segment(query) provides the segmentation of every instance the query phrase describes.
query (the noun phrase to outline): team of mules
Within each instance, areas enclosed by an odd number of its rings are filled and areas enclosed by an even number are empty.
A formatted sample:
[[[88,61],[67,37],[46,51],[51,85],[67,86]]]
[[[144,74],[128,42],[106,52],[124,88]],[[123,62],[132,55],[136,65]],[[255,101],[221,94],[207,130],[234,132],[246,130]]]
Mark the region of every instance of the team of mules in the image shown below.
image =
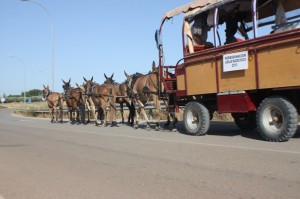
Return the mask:
[[[138,128],[140,116],[141,113],[146,121],[146,129],[150,129],[150,122],[144,108],[152,102],[155,109],[159,111],[161,110],[160,103],[160,93],[163,92],[163,88],[160,83],[158,75],[158,71],[154,64],[153,62],[152,71],[145,75],[138,73],[129,76],[124,70],[126,80],[120,84],[115,82],[113,78],[113,73],[109,78],[104,73],[105,81],[103,84],[98,84],[93,81],[93,76],[89,81],[83,76],[84,82],[83,86],[77,86],[77,88],[71,88],[71,78],[67,82],[63,80],[63,84],[64,94],[62,95],[58,93],[45,94],[45,96],[50,95],[46,98],[50,109],[49,103],[53,105],[53,101],[59,99],[58,105],[50,107],[60,107],[62,111],[62,101],[64,99],[68,108],[70,123],[78,122],[86,125],[85,116],[88,109],[88,122],[90,122],[90,115],[93,115],[95,125],[103,124],[104,127],[107,126],[108,118],[111,126],[117,126],[116,118],[117,106],[116,104],[120,104],[120,110],[122,119],[122,123],[124,123],[124,117],[123,104],[125,103],[129,111],[128,119],[127,123],[135,128]],[[156,131],[160,129],[160,117],[158,113],[155,127]],[[174,129],[177,121],[174,112],[171,116],[173,119],[173,124],[172,128]],[[166,125],[170,124],[170,116],[169,114]],[[73,120],[74,111],[76,115],[76,121]],[[55,95],[57,99],[52,99]],[[53,115],[52,117],[51,121],[53,121]]]

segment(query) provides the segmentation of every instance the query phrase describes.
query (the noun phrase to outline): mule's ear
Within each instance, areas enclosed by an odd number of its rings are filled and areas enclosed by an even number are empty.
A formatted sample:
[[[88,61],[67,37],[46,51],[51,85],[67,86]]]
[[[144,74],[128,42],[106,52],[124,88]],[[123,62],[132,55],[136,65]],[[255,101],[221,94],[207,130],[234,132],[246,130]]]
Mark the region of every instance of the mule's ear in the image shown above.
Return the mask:
[[[91,81],[93,81],[93,77],[92,75]]]
[[[113,78],[114,74],[114,72],[111,76],[111,80]]]
[[[66,84],[66,83],[62,78],[63,83]]]
[[[105,73],[104,72],[104,76],[107,80],[108,79]]]
[[[156,66],[155,61],[153,61],[152,66],[152,72],[155,72]]]
[[[76,83],[75,83],[78,88],[80,86]]]
[[[83,78],[85,82],[87,81],[84,76]]]
[[[68,83],[70,83],[71,79],[70,77]]]
[[[124,73],[127,79],[131,78],[130,77],[126,72],[125,70]]]
[[[43,83],[43,87],[46,88],[44,84]]]

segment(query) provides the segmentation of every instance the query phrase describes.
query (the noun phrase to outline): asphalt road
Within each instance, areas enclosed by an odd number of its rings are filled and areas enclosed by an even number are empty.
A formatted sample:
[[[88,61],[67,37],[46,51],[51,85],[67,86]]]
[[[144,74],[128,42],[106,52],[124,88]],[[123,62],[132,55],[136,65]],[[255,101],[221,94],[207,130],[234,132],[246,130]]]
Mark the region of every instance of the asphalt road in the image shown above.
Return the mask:
[[[135,130],[128,126],[110,127],[104,128],[91,125],[50,124],[49,119],[32,119],[13,116],[11,110],[0,110],[0,199],[136,199],[190,199],[300,199],[300,135],[299,130],[295,137],[284,143],[270,143],[262,140],[254,132],[250,133],[241,132],[234,124],[230,123],[213,122],[208,135],[200,137],[186,135],[181,132]]]

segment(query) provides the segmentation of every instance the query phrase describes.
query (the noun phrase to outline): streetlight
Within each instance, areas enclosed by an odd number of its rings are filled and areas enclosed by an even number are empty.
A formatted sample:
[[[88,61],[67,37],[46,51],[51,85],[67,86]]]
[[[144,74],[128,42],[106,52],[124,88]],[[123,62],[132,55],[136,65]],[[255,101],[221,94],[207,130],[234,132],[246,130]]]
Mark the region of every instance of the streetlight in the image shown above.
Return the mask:
[[[34,3],[41,7],[48,15],[51,21],[52,27],[52,88],[54,92],[54,23],[53,18],[49,11],[41,4],[33,0],[20,0],[22,1],[26,2],[25,1]]]
[[[13,58],[18,60],[19,61],[20,61],[24,68],[24,106],[26,102],[26,66],[22,59],[14,55],[9,55],[10,58]]]

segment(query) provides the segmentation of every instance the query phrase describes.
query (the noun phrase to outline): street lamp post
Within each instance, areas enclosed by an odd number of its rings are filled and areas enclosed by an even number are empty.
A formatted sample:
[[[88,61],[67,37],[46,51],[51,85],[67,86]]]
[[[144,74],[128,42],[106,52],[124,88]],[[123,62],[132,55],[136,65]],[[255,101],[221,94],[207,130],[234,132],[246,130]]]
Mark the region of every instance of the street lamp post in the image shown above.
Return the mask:
[[[26,103],[26,66],[22,59],[14,55],[9,55],[10,59],[11,58],[17,59],[20,63],[21,61],[22,66],[23,64],[24,70],[24,95],[23,93],[24,97],[23,95],[24,99],[24,106]]]
[[[22,1],[26,2],[25,1],[34,3],[42,8],[48,15],[51,21],[52,29],[52,88],[54,92],[54,67],[55,69],[54,65],[55,61],[54,63],[54,23],[53,18],[49,11],[48,11],[46,7],[45,7],[41,4],[33,0],[20,0]]]

